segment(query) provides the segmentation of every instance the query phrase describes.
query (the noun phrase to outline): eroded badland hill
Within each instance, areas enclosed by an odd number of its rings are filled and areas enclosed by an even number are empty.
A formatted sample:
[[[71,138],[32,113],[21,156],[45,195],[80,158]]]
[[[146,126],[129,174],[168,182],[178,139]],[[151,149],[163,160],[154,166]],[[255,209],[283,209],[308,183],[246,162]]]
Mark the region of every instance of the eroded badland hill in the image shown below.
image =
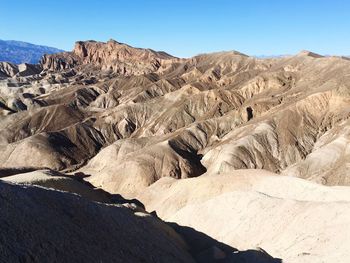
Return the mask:
[[[305,50],[296,55],[278,58],[258,59],[235,51],[204,54],[186,59],[174,57],[164,52],[137,48],[111,40],[106,43],[91,41],[77,42],[73,51],[43,56],[39,65],[0,63],[0,176],[5,182],[0,183],[0,203],[5,212],[0,214],[0,259],[10,258],[17,251],[18,260],[39,261],[49,252],[51,260],[80,260],[85,254],[87,261],[126,262],[281,262],[338,262],[348,262],[350,258],[350,125],[350,59],[343,57],[324,57]],[[40,229],[36,240],[28,230]],[[71,246],[56,247],[68,238]],[[53,239],[49,234],[52,229],[59,232]],[[70,248],[79,245],[79,254]],[[27,216],[23,222],[19,210]]]

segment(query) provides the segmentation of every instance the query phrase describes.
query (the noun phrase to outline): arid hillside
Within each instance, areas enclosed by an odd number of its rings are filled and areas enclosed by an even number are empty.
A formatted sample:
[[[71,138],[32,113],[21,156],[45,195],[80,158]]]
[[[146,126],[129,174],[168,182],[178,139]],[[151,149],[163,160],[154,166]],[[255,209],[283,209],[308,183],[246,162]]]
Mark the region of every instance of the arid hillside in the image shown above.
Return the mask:
[[[350,193],[350,128],[350,59],[343,57],[322,56],[308,51],[302,51],[294,56],[260,59],[234,51],[203,54],[188,59],[176,58],[164,52],[134,47],[111,40],[106,43],[93,41],[77,42],[73,51],[44,56],[39,65],[0,63],[0,178],[16,184],[33,184],[87,196],[94,201],[108,202],[110,195],[120,195],[128,200],[136,199],[143,204],[148,212],[154,211],[162,219],[198,230],[218,241],[241,250],[260,247],[273,256],[289,262],[347,262],[350,258],[345,246],[349,245]],[[179,253],[182,248],[178,246],[173,250],[179,262],[184,262],[193,256],[193,247],[187,255]],[[219,259],[221,251],[227,260],[233,260],[225,249],[214,247],[213,258]],[[279,262],[257,249],[256,256],[268,262]],[[28,194],[40,190],[20,189]],[[14,187],[5,183],[3,189]],[[156,244],[163,237],[155,237]],[[194,258],[205,258],[197,253]],[[54,182],[48,176],[57,176]]]

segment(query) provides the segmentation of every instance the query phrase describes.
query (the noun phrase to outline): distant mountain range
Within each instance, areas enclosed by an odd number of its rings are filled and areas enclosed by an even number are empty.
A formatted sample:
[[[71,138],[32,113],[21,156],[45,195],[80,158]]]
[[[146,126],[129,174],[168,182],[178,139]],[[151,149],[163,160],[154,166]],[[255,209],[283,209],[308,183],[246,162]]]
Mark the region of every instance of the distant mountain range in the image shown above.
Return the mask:
[[[45,54],[52,54],[64,51],[56,48],[33,44],[25,42],[19,41],[10,40],[6,41],[4,40],[0,40],[0,61],[4,61],[13,63],[17,64],[24,63],[30,63],[34,64],[39,62],[40,58]]]

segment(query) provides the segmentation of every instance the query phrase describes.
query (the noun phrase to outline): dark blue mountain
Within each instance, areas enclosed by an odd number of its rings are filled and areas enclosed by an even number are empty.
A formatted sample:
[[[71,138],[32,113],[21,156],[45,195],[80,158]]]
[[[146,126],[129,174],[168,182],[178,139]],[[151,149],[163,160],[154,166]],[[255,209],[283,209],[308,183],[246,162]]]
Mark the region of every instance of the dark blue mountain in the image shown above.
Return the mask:
[[[25,63],[29,63],[34,64],[38,63],[43,54],[49,54],[58,53],[64,51],[59,49],[45,46],[37,45],[29,43],[18,41],[9,40],[9,41],[0,40],[0,62],[2,61],[11,62],[16,64]]]

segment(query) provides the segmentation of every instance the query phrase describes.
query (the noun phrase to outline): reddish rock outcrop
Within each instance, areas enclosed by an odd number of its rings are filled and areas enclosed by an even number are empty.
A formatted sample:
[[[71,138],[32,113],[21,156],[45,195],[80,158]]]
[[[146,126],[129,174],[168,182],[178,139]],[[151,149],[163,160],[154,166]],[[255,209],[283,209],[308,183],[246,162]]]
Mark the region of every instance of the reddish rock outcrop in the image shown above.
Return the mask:
[[[77,41],[72,52],[67,52],[51,55],[45,55],[40,62],[44,70],[51,70],[55,71],[65,69],[72,68],[78,65],[92,65],[102,70],[109,70],[124,75],[138,75],[150,73],[158,70],[162,66],[165,61],[176,59],[176,58],[164,52],[157,52],[150,49],[135,48],[125,44],[110,39],[108,42],[84,41]]]

